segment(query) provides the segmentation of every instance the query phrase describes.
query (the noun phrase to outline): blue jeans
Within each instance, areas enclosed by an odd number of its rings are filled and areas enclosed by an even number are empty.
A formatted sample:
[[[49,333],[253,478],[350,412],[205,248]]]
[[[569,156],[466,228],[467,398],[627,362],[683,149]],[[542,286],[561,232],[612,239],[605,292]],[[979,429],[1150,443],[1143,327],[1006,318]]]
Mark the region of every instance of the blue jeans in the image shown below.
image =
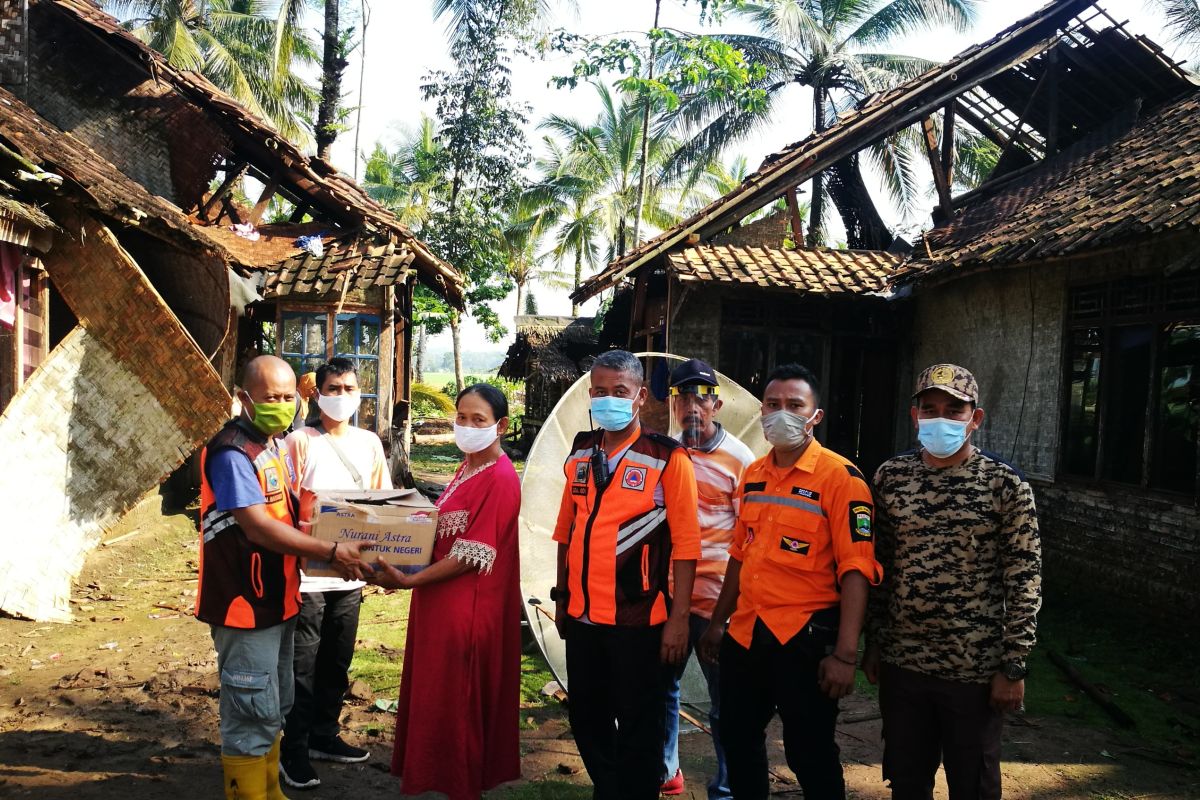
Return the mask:
[[[709,721],[717,763],[717,770],[707,786],[709,800],[728,800],[733,797],[728,782],[725,754],[720,737],[720,711],[719,668],[698,658],[701,669],[706,681],[711,704]],[[663,755],[664,769],[664,782],[674,776],[679,768],[678,742],[680,699],[680,681],[686,666],[686,661],[677,669],[669,682],[666,703],[666,732]],[[709,624],[709,620],[693,613],[689,619],[688,655],[692,653]]]

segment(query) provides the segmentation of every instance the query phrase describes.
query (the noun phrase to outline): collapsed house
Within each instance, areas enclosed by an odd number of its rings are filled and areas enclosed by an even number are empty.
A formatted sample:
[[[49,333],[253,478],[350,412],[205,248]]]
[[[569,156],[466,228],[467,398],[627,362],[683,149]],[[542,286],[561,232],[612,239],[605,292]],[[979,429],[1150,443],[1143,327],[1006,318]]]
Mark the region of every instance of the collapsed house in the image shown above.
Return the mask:
[[[412,292],[419,280],[455,304],[462,303],[461,276],[330,164],[304,154],[201,77],[173,68],[88,0],[30,0],[27,9],[8,3],[0,28],[8,56],[0,65],[0,446],[14,464],[0,476],[0,501],[7,510],[0,540],[0,610],[37,619],[67,619],[70,584],[86,554],[129,508],[170,474],[229,417],[233,383],[244,360],[259,352],[276,353],[304,372],[335,354],[355,359],[366,400],[356,422],[403,443],[408,411]],[[262,187],[256,199],[236,197],[246,176]]]
[[[868,98],[833,124],[767,159],[741,186],[608,266],[572,296],[578,302],[615,286],[633,297],[628,316],[615,321],[632,347],[652,340],[682,355],[697,355],[754,386],[762,371],[792,359],[813,365],[824,387],[829,423],[818,437],[870,469],[886,454],[913,446],[907,402],[917,373],[928,364],[947,361],[971,367],[980,381],[986,416],[976,444],[1011,459],[1028,474],[1038,499],[1048,566],[1060,580],[1102,581],[1115,592],[1161,609],[1200,609],[1200,597],[1186,578],[1200,571],[1200,521],[1196,514],[1200,467],[1200,84],[1152,42],[1129,32],[1089,0],[1060,0],[901,86]],[[782,197],[794,208],[796,188],[894,133],[919,125],[938,197],[933,224],[908,254],[784,247],[782,231],[740,221]],[[954,126],[967,125],[997,145],[1000,158],[981,186],[954,194]],[[812,311],[817,300],[842,299],[844,308],[826,313],[855,329],[832,328]],[[745,246],[721,245],[722,237],[751,234],[757,227],[760,240]],[[723,286],[706,297],[693,289],[697,282]],[[739,350],[731,326],[752,342]],[[741,284],[741,297],[723,287]]]

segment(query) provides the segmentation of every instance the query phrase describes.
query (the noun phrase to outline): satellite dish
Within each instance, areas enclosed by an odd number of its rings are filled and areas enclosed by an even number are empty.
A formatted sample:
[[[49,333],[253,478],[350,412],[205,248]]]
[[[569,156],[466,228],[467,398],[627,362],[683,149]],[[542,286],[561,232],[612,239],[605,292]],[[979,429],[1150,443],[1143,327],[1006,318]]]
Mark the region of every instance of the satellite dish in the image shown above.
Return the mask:
[[[561,397],[538,434],[527,458],[522,479],[522,501],[519,523],[521,587],[528,624],[551,670],[560,684],[568,691],[565,646],[553,622],[555,604],[549,599],[549,590],[557,581],[557,544],[552,538],[566,480],[563,467],[576,434],[589,428],[590,376],[585,374]],[[759,458],[768,452],[769,446],[760,432],[760,400],[728,377],[718,372],[723,405],[716,419],[731,433],[747,445]],[[648,429],[674,433],[669,404],[655,397],[653,391],[639,414]],[[693,655],[681,686],[683,702],[707,707],[707,689]],[[640,359],[648,359],[647,384],[653,387],[660,381],[665,388],[664,374],[673,363],[685,361],[684,357],[662,353],[641,352],[636,354]]]

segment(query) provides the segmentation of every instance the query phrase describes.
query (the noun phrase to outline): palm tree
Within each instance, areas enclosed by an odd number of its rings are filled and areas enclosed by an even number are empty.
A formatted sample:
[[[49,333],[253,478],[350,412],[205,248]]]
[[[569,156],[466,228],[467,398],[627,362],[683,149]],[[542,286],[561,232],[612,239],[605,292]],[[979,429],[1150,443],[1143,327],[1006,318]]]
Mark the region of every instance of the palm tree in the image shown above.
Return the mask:
[[[542,140],[548,155],[537,159],[538,177],[534,184],[525,191],[520,201],[521,207],[538,216],[543,230],[554,229],[552,254],[560,265],[570,260],[573,264],[573,279],[570,287],[576,291],[581,284],[584,264],[590,268],[597,265],[603,236],[601,210],[596,198],[595,181],[573,174],[573,165],[562,144],[554,138],[547,136]],[[578,316],[580,306],[573,302],[571,315]]]
[[[566,289],[572,285],[555,270],[543,267],[548,255],[537,253],[547,232],[545,226],[547,218],[531,210],[528,205],[518,204],[508,222],[498,233],[507,261],[506,271],[516,287],[516,308],[519,316],[522,312],[526,288],[538,283],[555,288]]]
[[[592,124],[557,115],[546,118],[539,127],[550,132],[557,141],[546,140],[551,154],[544,166],[542,177],[531,191],[533,199],[544,202],[543,213],[564,217],[574,199],[586,200],[577,216],[585,219],[595,210],[607,238],[607,256],[609,260],[623,256],[631,243],[631,226],[635,218],[642,138],[641,109],[635,102],[617,100],[606,85],[596,85],[602,111]],[[649,129],[646,164],[650,177],[642,203],[643,220],[661,229],[674,224],[678,218],[670,209],[668,199],[675,184],[662,178],[663,168],[679,143],[661,129],[660,125],[652,124]]]
[[[199,72],[253,113],[271,122],[283,136],[304,146],[312,139],[305,122],[312,114],[317,98],[316,89],[300,77],[303,67],[317,62],[316,51],[298,20],[305,0],[283,0],[273,18],[263,0],[107,0],[105,7],[124,21],[125,27],[181,69]]]
[[[367,158],[363,186],[370,196],[393,212],[402,223],[418,231],[429,218],[430,213],[441,200],[436,194],[441,184],[440,166],[442,162],[441,151],[434,120],[423,114],[416,132],[402,141],[394,151],[389,151],[379,142]]]
[[[1200,2],[1196,0],[1156,0],[1166,17],[1167,28],[1177,42],[1186,51],[1200,55]]]
[[[781,102],[785,88],[803,86],[812,92],[813,129],[819,133],[834,122],[838,111],[850,107],[871,94],[921,74],[935,64],[927,59],[885,52],[888,44],[913,32],[947,26],[964,31],[974,19],[975,0],[764,0],[733,6],[732,12],[756,24],[759,35],[719,34],[715,37],[741,50],[749,61],[760,63],[768,69],[759,86],[767,91],[764,107],[751,111],[743,110],[730,98],[715,100],[702,90],[686,97],[669,119],[673,128],[694,131],[691,139],[679,150],[669,169],[676,172],[745,138],[770,119],[772,110]],[[919,183],[911,173],[917,151],[912,136],[893,138],[867,152],[882,174],[894,201],[904,210],[913,207]],[[855,156],[830,170],[836,176],[833,199],[844,218],[857,204],[870,206],[857,210],[866,229],[882,224],[863,183]],[[824,174],[813,179],[808,244],[822,243],[827,188]]]

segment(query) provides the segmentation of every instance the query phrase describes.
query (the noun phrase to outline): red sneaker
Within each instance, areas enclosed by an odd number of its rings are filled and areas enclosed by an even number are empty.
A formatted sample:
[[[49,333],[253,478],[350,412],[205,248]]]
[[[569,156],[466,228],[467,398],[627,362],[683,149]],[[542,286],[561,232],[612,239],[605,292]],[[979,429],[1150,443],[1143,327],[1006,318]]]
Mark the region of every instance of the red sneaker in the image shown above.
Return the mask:
[[[660,794],[668,796],[674,796],[681,795],[684,791],[685,784],[684,777],[680,768],[674,776],[663,784],[660,789]]]

